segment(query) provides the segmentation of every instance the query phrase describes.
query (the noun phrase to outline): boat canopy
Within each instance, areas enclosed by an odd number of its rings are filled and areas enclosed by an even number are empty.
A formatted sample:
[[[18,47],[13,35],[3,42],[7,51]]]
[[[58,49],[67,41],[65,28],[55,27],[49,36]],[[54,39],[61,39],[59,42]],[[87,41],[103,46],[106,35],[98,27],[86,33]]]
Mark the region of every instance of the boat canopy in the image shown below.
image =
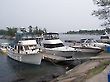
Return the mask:
[[[99,38],[101,39],[109,39],[109,36],[105,35],[104,35]]]

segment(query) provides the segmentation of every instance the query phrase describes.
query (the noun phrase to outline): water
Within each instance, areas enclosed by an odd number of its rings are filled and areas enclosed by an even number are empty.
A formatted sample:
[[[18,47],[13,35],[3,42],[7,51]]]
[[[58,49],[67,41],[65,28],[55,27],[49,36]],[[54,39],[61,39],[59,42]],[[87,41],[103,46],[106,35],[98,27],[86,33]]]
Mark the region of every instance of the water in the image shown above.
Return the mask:
[[[60,34],[60,39],[64,41],[65,40],[80,40],[82,38],[93,38],[97,40],[101,39],[100,38],[100,35],[93,35],[81,34]]]
[[[40,80],[44,80],[46,77],[46,79],[51,78],[53,74],[61,74],[65,73],[66,70],[64,66],[60,65],[57,65],[49,62],[43,61],[41,65],[34,65],[21,63],[11,59],[7,57],[7,55],[0,54],[0,82],[38,82]],[[96,35],[71,35],[68,34],[66,35],[61,34],[60,36],[61,40],[79,40],[81,38],[94,38],[98,39],[100,37]],[[0,39],[0,43],[6,42],[10,42],[11,41],[7,40]]]
[[[37,80],[41,80],[39,79],[44,78],[52,76],[52,74],[59,73],[61,74],[65,72],[66,71],[63,66],[57,65],[55,65],[49,62],[43,61],[41,65],[38,65],[26,64],[18,62],[12,59],[11,59],[5,55],[0,55],[0,82],[16,82],[20,80],[27,82],[31,82],[29,81],[36,82]]]
[[[71,43],[65,42],[65,40],[73,40],[80,41],[80,39],[88,38],[92,38],[96,40],[99,40],[100,39],[100,35],[93,35],[81,34],[60,34],[60,38],[64,43],[64,44],[69,46],[73,44]]]
[[[0,82],[36,82],[40,80],[44,80],[48,78],[48,79],[53,77],[51,76],[55,74],[56,74],[60,75],[58,74],[62,74],[65,73],[66,70],[64,66],[60,65],[58,65],[48,62],[44,61],[40,64],[42,65],[38,65],[26,64],[18,62],[8,57],[6,56],[8,55],[4,55],[0,53]],[[6,42],[10,42],[11,41],[7,40],[0,39],[0,43]]]

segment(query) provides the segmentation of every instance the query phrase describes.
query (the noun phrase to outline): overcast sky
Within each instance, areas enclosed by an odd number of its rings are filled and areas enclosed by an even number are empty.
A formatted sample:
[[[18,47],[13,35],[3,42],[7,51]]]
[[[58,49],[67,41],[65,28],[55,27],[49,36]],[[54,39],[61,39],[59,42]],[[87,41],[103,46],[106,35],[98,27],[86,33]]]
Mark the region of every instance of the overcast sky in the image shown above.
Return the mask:
[[[91,16],[92,11],[97,7],[94,5],[92,0],[0,0],[0,29],[5,28],[6,28],[6,26],[24,27],[28,27],[30,25],[34,26],[38,26],[40,28],[45,28],[50,32],[65,32],[71,30],[89,29],[95,29],[100,28],[100,20],[99,20],[95,17]]]

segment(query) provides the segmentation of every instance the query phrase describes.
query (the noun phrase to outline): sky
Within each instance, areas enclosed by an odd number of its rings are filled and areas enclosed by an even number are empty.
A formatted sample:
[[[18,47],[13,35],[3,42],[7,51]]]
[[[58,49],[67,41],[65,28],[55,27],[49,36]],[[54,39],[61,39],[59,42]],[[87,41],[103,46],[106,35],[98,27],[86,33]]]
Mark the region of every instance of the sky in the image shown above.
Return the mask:
[[[97,8],[94,4],[92,0],[0,0],[0,29],[6,29],[7,26],[12,27],[26,27],[26,28],[31,25],[32,26],[34,27],[37,26],[42,29],[45,28],[46,28],[48,32],[66,32],[72,30],[76,31],[77,30],[87,29],[88,30],[95,29],[99,29],[103,27],[100,27],[101,22],[100,21],[97,17],[93,17],[91,14],[93,10],[97,10]]]

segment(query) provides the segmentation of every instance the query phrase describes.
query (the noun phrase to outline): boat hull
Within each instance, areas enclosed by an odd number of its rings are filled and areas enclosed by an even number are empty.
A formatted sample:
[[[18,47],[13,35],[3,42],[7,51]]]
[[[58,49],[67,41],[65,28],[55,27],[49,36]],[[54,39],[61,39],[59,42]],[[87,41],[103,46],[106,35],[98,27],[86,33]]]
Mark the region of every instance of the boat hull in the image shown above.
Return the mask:
[[[63,51],[51,50],[46,49],[44,50],[46,54],[54,55],[64,57],[68,57],[66,58],[70,57],[74,57],[75,53],[77,53],[77,51]]]
[[[103,51],[102,49],[94,48],[85,47],[81,47],[73,46],[73,48],[80,49],[82,53],[87,53],[94,54],[94,55],[99,53]]]
[[[7,55],[11,58],[20,62],[32,64],[40,65],[41,64],[42,56],[41,54],[36,54],[38,53],[34,54],[23,54],[15,53],[12,51],[8,50],[8,51]]]
[[[94,48],[96,49],[90,48],[76,47],[72,47],[78,50],[79,48],[79,51],[61,51],[51,50],[45,49],[45,53],[48,54],[59,56],[65,57],[68,58],[77,58],[90,57],[97,56],[98,54],[99,53],[103,51],[104,50],[100,49]]]

